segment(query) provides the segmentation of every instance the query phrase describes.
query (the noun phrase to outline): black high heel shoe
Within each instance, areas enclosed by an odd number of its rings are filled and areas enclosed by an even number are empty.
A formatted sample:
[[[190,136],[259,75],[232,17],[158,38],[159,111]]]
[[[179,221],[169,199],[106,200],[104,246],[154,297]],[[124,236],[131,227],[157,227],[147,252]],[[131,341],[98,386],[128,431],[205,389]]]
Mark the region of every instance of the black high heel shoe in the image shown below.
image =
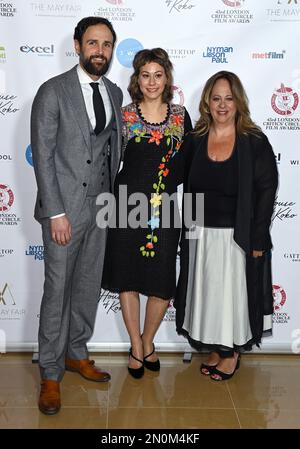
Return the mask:
[[[155,362],[145,360],[152,355],[155,351],[155,346],[153,342],[153,349],[151,353],[144,357],[144,366],[148,369],[152,371],[159,371],[160,369],[160,362],[158,358]]]
[[[136,379],[137,379],[141,378],[144,374],[144,362],[141,360],[135,357],[132,352],[132,348],[130,348],[129,355],[130,356],[134,359],[142,364],[142,366],[138,368],[132,368],[128,366],[128,370],[132,377],[133,377]]]
[[[230,379],[240,367],[240,354],[237,359],[237,362],[235,368],[233,372],[229,374],[221,371],[216,368],[214,368],[210,376],[212,380],[217,381],[221,381]],[[217,379],[211,376],[215,374],[221,377]]]

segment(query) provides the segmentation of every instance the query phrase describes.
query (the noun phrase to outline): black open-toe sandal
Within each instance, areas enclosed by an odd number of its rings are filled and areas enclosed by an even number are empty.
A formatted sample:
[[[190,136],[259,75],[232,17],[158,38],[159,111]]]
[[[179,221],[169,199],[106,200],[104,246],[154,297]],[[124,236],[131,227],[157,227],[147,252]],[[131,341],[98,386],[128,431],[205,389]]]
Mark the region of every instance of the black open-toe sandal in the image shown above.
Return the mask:
[[[233,377],[233,376],[240,366],[240,356],[238,356],[236,366],[233,372],[229,374],[221,371],[216,368],[215,367],[210,376],[212,380],[216,381],[220,381],[227,380]],[[216,378],[212,377],[215,373],[217,375],[221,378]]]
[[[202,363],[200,367],[200,370],[201,374],[208,376],[212,374],[217,365],[210,365],[203,363]],[[207,370],[207,372],[204,372],[204,370]]]

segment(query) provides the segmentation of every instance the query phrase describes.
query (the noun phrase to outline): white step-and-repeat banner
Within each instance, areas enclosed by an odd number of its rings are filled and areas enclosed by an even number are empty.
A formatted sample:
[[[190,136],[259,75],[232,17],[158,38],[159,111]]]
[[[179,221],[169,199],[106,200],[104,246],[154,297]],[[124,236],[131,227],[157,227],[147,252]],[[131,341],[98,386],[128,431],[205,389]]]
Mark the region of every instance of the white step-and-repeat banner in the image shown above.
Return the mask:
[[[40,302],[43,285],[43,250],[40,227],[33,218],[36,185],[32,164],[29,127],[31,105],[37,89],[45,80],[69,69],[77,63],[72,40],[74,28],[82,17],[93,15],[107,17],[113,24],[118,36],[113,62],[109,75],[124,91],[124,105],[130,101],[127,89],[133,56],[140,49],[160,46],[167,50],[174,65],[174,102],[184,104],[195,122],[198,117],[198,107],[201,91],[207,78],[219,70],[231,70],[239,75],[248,93],[252,116],[268,136],[276,155],[280,177],[280,186],[277,197],[272,229],[273,240],[274,328],[273,336],[264,340],[262,351],[300,352],[300,241],[299,237],[300,179],[300,49],[300,0],[108,0],[30,1],[24,0],[0,1],[0,256],[0,345],[8,350],[36,349]],[[117,350],[128,347],[128,339],[122,319],[118,297],[105,292],[100,299],[94,335],[90,345],[90,349]],[[174,320],[175,310],[171,304],[156,338],[158,349],[179,350],[188,348],[187,341],[176,335]]]

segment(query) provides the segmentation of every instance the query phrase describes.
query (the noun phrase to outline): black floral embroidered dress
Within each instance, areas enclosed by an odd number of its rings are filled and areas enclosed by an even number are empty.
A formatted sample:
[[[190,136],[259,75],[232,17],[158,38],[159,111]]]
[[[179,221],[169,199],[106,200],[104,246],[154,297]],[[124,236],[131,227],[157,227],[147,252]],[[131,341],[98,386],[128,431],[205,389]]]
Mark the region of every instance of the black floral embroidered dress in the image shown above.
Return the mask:
[[[183,106],[173,104],[169,104],[166,118],[163,122],[156,124],[151,124],[144,119],[138,106],[134,104],[130,104],[122,108],[123,124],[124,154],[123,167],[117,176],[115,184],[116,210],[119,211],[119,186],[126,185],[127,189],[127,197],[134,193],[140,192],[147,196],[148,204],[148,219],[146,228],[109,228],[102,285],[106,289],[112,292],[136,291],[148,296],[154,296],[166,299],[171,299],[175,295],[176,279],[176,256],[180,229],[174,227],[173,219],[169,228],[162,228],[161,206],[163,199],[161,195],[165,192],[171,195],[177,191],[177,185],[183,182],[183,178],[185,155],[185,149],[182,143],[184,134],[192,129],[189,115]],[[127,205],[127,214],[138,206]],[[172,217],[175,210],[171,207]]]

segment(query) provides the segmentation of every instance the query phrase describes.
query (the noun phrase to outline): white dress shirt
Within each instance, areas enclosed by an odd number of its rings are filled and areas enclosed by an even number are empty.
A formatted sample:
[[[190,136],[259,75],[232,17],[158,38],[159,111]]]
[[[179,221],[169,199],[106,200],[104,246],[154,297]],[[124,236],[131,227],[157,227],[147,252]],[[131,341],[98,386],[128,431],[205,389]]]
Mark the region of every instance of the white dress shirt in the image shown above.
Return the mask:
[[[79,63],[77,67],[77,72],[83,95],[87,113],[93,130],[96,126],[96,121],[93,104],[93,90],[89,83],[96,82],[99,84],[99,90],[103,100],[106,116],[106,126],[110,122],[112,114],[112,108],[108,93],[106,88],[101,77],[96,81],[94,81],[82,68]],[[61,217],[65,215],[65,212],[57,215],[50,217],[51,219]]]
[[[96,82],[84,71],[82,67],[78,63],[77,70],[78,76],[82,91],[88,116],[91,123],[93,130],[96,126],[96,120],[93,105],[93,90],[89,83],[94,82],[99,83],[99,90],[103,100],[106,116],[106,126],[110,122],[112,114],[112,109],[111,104],[107,90],[105,86],[101,77]]]

